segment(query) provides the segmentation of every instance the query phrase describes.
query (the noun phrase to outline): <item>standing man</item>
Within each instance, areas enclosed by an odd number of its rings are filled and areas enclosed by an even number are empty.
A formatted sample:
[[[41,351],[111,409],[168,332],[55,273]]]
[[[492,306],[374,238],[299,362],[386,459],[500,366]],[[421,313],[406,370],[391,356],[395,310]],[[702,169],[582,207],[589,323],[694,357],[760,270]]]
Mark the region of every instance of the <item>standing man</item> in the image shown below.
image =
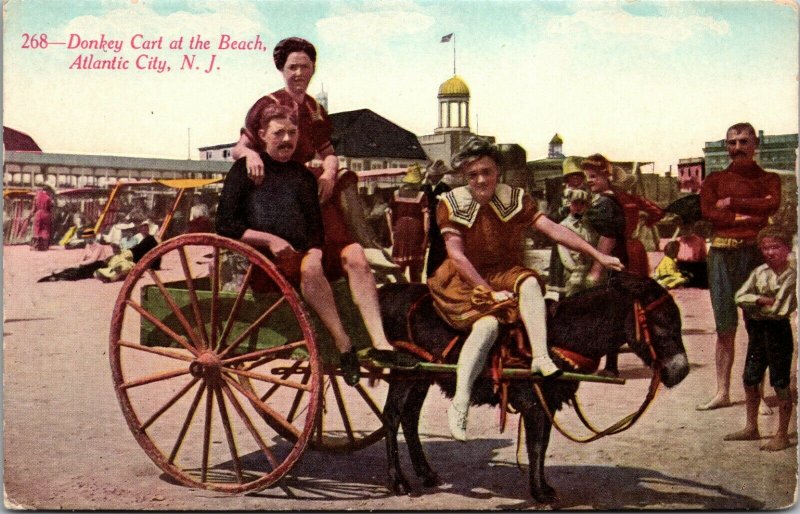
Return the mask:
[[[735,294],[755,268],[763,262],[757,244],[757,233],[768,224],[768,217],[778,211],[781,195],[781,184],[777,174],[765,172],[754,160],[759,141],[753,126],[748,123],[737,123],[729,128],[726,135],[726,147],[732,162],[725,170],[709,175],[703,183],[700,193],[701,207],[703,218],[711,222],[714,231],[708,256],[709,287],[717,334],[716,343],[716,368],[717,390],[713,398],[697,406],[697,410],[709,410],[730,405],[730,385],[731,371],[734,358],[734,343],[738,320],[737,308],[734,299]]]

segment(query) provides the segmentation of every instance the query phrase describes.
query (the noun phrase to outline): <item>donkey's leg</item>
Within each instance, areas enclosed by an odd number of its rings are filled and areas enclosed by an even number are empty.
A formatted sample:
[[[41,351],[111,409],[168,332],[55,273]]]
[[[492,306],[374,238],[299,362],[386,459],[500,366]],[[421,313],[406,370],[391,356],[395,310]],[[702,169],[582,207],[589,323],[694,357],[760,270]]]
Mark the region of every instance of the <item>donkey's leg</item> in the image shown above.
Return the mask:
[[[403,473],[400,463],[397,437],[399,427],[412,387],[411,382],[394,381],[390,379],[386,402],[383,411],[383,420],[386,431],[387,471],[387,488],[395,494],[409,493],[411,489],[410,485]]]
[[[544,470],[544,463],[552,426],[549,419],[537,400],[534,400],[533,391],[529,388],[511,387],[509,393],[509,398],[513,406],[519,410],[523,418],[525,430],[530,470],[529,478],[531,495],[536,501],[544,503],[551,503],[557,499],[556,491],[546,482]]]
[[[431,384],[425,381],[417,381],[412,387],[401,415],[401,421],[404,435],[411,459],[416,475],[423,478],[423,486],[430,487],[440,485],[441,481],[436,473],[429,465],[419,437],[418,427],[420,418],[421,410]]]

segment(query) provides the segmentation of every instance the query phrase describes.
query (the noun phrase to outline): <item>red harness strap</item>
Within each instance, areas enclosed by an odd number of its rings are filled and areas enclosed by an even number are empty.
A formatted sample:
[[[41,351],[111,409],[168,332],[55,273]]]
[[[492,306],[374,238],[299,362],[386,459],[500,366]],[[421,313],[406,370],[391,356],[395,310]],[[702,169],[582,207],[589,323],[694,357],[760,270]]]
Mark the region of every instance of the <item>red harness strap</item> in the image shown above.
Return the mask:
[[[458,342],[463,340],[463,336],[459,335],[453,337],[445,348],[438,357],[432,354],[418,345],[414,342],[412,326],[414,318],[423,301],[430,297],[430,293],[426,293],[419,297],[410,307],[406,318],[406,322],[408,341],[398,341],[392,342],[393,345],[408,351],[416,355],[429,362],[443,363]]]
[[[593,373],[599,368],[599,359],[592,359],[576,352],[558,347],[551,347],[550,351],[571,366],[576,371],[587,373]]]

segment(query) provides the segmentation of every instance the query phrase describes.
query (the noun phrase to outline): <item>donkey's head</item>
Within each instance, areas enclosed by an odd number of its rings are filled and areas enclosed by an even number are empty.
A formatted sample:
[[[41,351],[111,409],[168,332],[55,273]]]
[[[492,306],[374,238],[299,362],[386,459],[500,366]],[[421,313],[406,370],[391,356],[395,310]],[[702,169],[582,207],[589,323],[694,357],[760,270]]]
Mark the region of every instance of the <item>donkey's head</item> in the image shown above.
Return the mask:
[[[648,365],[660,369],[662,382],[670,388],[684,379],[689,371],[688,360],[682,340],[680,311],[671,295],[652,279],[639,277],[628,273],[616,273],[609,280],[608,287],[625,295],[631,302],[624,302],[629,311],[626,318],[625,327],[626,340],[635,353]]]

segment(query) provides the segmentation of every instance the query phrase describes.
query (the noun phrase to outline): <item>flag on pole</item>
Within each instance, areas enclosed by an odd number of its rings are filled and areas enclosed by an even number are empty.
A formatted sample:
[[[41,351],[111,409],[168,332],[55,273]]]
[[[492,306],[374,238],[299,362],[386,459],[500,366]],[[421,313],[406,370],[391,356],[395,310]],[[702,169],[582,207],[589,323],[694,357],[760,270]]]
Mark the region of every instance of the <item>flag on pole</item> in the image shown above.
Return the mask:
[[[440,42],[443,43],[449,42],[452,38],[453,36],[453,32],[442,37]]]

